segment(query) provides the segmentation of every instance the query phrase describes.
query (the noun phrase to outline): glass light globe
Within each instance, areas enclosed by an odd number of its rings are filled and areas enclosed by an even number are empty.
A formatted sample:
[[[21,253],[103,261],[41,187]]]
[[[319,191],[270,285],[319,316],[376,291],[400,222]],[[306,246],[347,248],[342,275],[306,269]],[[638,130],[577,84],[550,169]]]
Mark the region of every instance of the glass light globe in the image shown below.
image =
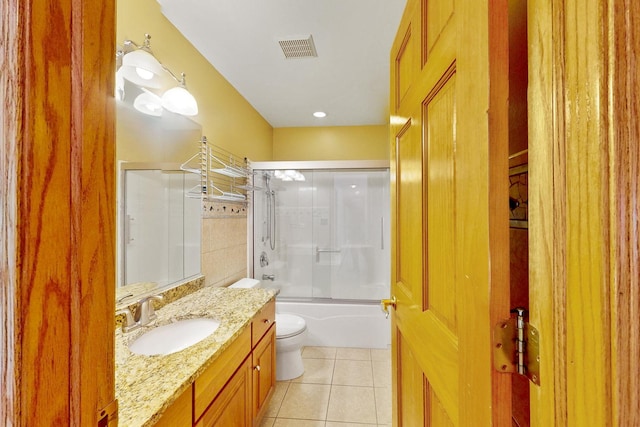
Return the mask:
[[[198,114],[198,107],[195,99],[184,87],[178,86],[165,92],[162,96],[162,106],[169,111],[183,115],[190,116],[194,116]]]

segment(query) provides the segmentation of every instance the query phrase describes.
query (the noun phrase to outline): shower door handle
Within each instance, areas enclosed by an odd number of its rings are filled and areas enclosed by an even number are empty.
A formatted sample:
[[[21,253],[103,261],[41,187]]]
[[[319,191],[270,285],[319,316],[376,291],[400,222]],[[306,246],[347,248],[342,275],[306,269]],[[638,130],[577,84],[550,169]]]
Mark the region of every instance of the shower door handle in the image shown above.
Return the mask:
[[[131,215],[127,214],[125,217],[124,226],[124,236],[125,244],[130,244],[134,239],[131,234],[132,222],[133,224],[134,219]]]
[[[320,260],[320,254],[323,253],[340,253],[341,251],[341,249],[329,249],[327,248],[321,249],[318,247],[316,247],[316,262],[319,262]]]

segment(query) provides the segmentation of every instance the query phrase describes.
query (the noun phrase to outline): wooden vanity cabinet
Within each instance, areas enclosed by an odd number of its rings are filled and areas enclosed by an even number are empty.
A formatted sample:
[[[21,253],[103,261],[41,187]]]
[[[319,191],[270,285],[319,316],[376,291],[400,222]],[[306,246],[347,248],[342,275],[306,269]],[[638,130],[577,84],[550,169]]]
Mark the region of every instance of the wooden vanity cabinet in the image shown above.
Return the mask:
[[[196,427],[246,427],[253,425],[252,396],[252,374],[251,357],[247,357],[241,365],[204,413],[196,424]]]
[[[275,386],[275,302],[271,301],[252,319],[251,327],[246,329],[193,384],[193,425],[197,427],[248,427],[259,424]]]
[[[155,425],[158,427],[192,427],[192,387],[188,387],[181,395],[162,415],[159,421]]]
[[[262,418],[275,387],[276,376],[275,365],[275,326],[272,326],[265,335],[255,347],[252,352],[253,368],[253,376],[252,380],[253,392],[253,417],[257,426]]]
[[[276,352],[275,317],[275,302],[271,300],[261,311],[257,313],[252,322],[252,351],[253,373],[253,416],[257,425],[264,414],[268,402],[275,387],[276,377],[276,361],[275,357]]]

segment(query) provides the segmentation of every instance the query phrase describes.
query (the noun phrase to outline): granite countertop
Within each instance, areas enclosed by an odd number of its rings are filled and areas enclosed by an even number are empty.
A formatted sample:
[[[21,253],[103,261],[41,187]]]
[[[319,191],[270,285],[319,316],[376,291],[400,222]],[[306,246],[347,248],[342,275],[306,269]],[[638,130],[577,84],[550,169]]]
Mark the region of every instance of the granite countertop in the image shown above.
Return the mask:
[[[148,426],[153,425],[163,413],[223,351],[244,329],[259,310],[276,295],[276,291],[265,289],[235,289],[206,287],[182,298],[156,311],[158,318],[146,327],[124,334],[120,328],[116,329],[115,372],[116,395],[119,407],[119,425],[125,427]],[[220,321],[220,326],[213,334],[200,342],[184,350],[164,356],[145,356],[135,354],[129,351],[128,344],[152,328],[179,320],[199,317],[211,318]]]

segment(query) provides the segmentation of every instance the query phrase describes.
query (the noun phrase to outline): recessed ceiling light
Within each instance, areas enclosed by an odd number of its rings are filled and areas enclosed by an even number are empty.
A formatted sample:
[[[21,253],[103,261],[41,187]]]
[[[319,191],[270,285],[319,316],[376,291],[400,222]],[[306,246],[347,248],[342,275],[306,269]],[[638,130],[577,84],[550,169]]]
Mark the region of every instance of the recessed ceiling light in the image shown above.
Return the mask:
[[[322,118],[326,117],[327,114],[326,113],[321,111],[318,111],[313,113],[313,116],[317,118]]]

